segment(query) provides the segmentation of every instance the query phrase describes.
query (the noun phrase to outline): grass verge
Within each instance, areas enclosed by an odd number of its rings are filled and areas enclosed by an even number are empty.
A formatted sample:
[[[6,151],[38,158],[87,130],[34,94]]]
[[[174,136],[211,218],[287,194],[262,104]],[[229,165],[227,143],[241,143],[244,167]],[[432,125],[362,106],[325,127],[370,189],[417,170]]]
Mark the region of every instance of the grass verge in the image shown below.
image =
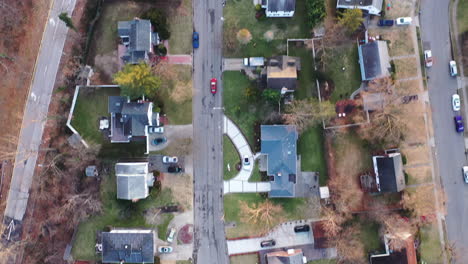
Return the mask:
[[[468,16],[466,15],[468,12],[468,2],[463,0],[459,0],[457,10],[457,14],[458,32],[459,36],[464,33],[468,31]]]
[[[442,258],[442,249],[439,238],[439,234],[437,229],[436,222],[427,226],[420,228],[420,238],[421,242],[420,249],[421,261],[425,261],[425,263],[430,264],[443,263]]]
[[[255,264],[259,263],[259,258],[258,254],[250,254],[246,255],[234,256],[230,257],[230,263],[233,264]]]
[[[236,176],[238,172],[236,168],[236,164],[240,163],[240,158],[238,153],[237,150],[228,136],[224,135],[223,140],[223,152],[224,168],[224,172],[223,176],[224,180],[228,180]],[[228,165],[230,166],[230,170],[229,171],[227,167]]]

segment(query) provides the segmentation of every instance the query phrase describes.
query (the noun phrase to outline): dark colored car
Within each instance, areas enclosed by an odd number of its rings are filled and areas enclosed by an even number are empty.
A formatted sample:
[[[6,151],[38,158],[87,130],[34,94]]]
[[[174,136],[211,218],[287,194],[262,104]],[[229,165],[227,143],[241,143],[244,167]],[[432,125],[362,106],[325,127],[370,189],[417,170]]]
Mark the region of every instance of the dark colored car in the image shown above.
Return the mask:
[[[199,34],[197,32],[193,32],[193,40],[192,38],[193,44],[193,48],[198,48],[199,46]]]
[[[310,226],[308,225],[304,225],[300,226],[295,226],[294,228],[294,232],[298,233],[299,232],[306,232],[310,231]]]
[[[182,172],[182,168],[181,168],[177,166],[169,166],[168,168],[168,172],[171,173],[177,173]]]
[[[155,138],[152,142],[153,145],[159,145],[164,143],[167,142],[167,139],[164,137],[160,138]]]
[[[271,240],[262,241],[260,245],[261,245],[262,249],[264,247],[271,247],[276,245],[275,239],[274,241],[273,239]]]
[[[458,115],[454,117],[455,127],[456,131],[459,132],[463,132],[464,130],[464,126],[462,118],[460,115]]]
[[[378,23],[378,26],[384,27],[385,26],[393,26],[394,24],[394,20],[390,20],[380,19]]]

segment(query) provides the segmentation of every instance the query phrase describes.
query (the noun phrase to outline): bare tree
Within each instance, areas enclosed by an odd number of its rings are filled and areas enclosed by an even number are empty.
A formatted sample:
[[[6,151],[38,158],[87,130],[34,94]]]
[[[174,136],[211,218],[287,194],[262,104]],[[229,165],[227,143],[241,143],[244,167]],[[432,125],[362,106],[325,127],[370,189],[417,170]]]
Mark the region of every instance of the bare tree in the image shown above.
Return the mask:
[[[345,263],[362,264],[366,263],[364,248],[364,246],[360,238],[360,233],[358,228],[355,224],[346,228],[332,240],[332,245],[334,245],[338,252],[338,258],[341,263]]]
[[[253,204],[251,207],[246,201],[239,201],[240,207],[241,221],[246,223],[259,224],[262,228],[269,229],[274,226],[285,220],[282,216],[284,214],[282,206],[273,204],[270,200],[265,200],[263,203]]]
[[[436,213],[437,209],[435,205],[434,188],[436,188],[432,185],[423,185],[411,190],[405,190],[401,201],[402,206],[406,209],[411,210],[416,219],[420,221],[421,217],[430,216]],[[440,189],[436,189],[436,195],[443,197],[444,195]]]
[[[295,125],[299,131],[303,131],[309,127],[318,124],[323,120],[328,120],[336,116],[335,108],[333,104],[329,101],[324,101],[320,102],[316,99],[311,98],[307,99],[301,100],[296,100],[291,104],[286,107],[286,114],[282,114],[286,124]]]
[[[343,214],[340,213],[332,209],[327,207],[323,207],[322,210],[322,218],[325,220],[321,223],[324,229],[327,233],[327,235],[332,237],[337,235],[338,234],[339,234],[342,229],[342,225],[345,221],[346,219]]]

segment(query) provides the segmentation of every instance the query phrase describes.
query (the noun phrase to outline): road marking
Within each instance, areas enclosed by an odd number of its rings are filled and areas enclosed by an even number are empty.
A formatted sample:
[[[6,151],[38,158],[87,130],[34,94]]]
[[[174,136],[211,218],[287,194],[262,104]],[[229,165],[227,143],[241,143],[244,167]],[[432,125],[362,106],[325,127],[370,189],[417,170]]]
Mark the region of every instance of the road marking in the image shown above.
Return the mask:
[[[37,96],[33,93],[35,92],[31,92],[31,95],[30,96],[33,101],[36,101],[37,100]]]
[[[52,24],[52,26],[55,26],[55,20],[52,18],[50,18],[49,21],[50,24]]]

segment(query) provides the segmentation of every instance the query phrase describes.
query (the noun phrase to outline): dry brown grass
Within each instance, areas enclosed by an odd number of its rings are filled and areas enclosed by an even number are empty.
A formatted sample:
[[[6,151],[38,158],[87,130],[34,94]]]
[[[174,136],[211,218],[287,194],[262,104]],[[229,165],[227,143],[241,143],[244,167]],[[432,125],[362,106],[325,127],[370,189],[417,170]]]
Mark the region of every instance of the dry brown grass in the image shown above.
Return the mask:
[[[192,82],[191,80],[187,82],[179,81],[176,82],[174,88],[171,92],[170,96],[173,101],[177,103],[181,103],[186,101],[190,99],[192,96]]]
[[[405,81],[396,81],[395,85],[395,89],[396,93],[400,96],[413,95],[417,94],[423,91],[419,80],[409,80]]]
[[[418,71],[418,64],[416,58],[404,58],[406,59],[402,59],[394,60],[396,71],[396,78],[399,79],[414,77],[420,77],[417,75]]]
[[[408,180],[408,185],[426,183],[430,183],[432,180],[432,172],[431,167],[429,165],[425,166],[412,168],[405,168],[405,172],[409,175]]]
[[[193,185],[192,176],[185,174],[171,174],[165,173],[162,178],[161,183],[162,188],[170,188],[174,194],[174,199],[186,210],[192,209],[193,199],[192,200],[193,194]]]
[[[407,143],[420,143],[424,144],[425,143],[427,139],[426,128],[423,115],[421,114],[411,114],[407,111],[404,111],[405,114],[401,117],[408,126],[406,127],[408,128],[405,134],[405,138],[404,142]]]
[[[406,156],[407,160],[407,164],[408,166],[418,164],[428,163],[430,162],[429,149],[427,145],[423,144],[424,145],[412,146],[414,147],[406,146],[400,148],[402,153]]]
[[[383,40],[388,40],[389,42],[388,46],[389,50],[389,54],[391,57],[396,56],[411,55],[415,53],[415,50],[413,46],[413,42],[411,40],[411,32],[409,28],[402,28],[396,27],[398,28],[384,29],[375,29],[369,30],[369,34],[373,36],[380,35]]]
[[[385,19],[394,19],[398,17],[405,17],[414,15],[411,12],[414,2],[413,0],[400,0],[396,1],[391,1],[391,7],[388,11],[385,5]],[[390,1],[384,1],[387,3]]]

